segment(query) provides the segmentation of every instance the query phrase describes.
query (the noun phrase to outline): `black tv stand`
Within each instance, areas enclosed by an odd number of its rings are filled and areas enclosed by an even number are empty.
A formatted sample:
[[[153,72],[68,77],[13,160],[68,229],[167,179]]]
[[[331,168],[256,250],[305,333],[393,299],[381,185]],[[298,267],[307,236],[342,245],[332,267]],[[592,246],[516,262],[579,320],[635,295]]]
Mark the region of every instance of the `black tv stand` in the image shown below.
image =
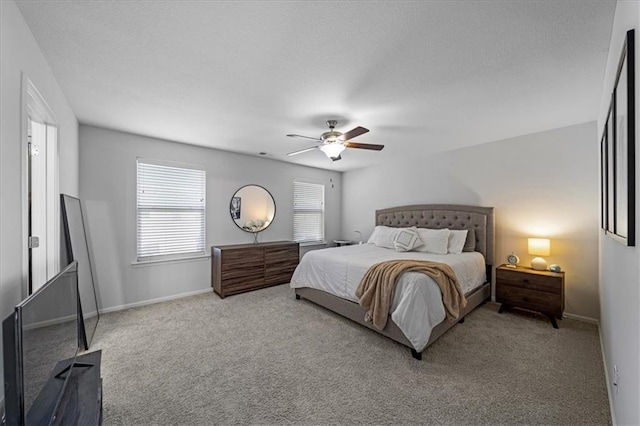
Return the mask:
[[[58,372],[55,376],[55,378],[62,379],[67,378],[62,375],[70,371],[72,367],[75,368],[80,368],[84,367],[89,368],[94,366],[94,364],[84,363],[79,362],[75,361],[72,366],[71,364],[65,367],[62,371]]]
[[[70,377],[52,421],[52,425],[102,425],[102,380],[100,376],[101,356],[101,350],[76,356],[75,362],[71,368],[71,360],[65,360],[58,362],[49,379],[37,397],[32,407],[27,414],[26,424],[45,424],[50,420],[46,419],[55,407],[56,399],[64,383],[62,375],[70,371]]]

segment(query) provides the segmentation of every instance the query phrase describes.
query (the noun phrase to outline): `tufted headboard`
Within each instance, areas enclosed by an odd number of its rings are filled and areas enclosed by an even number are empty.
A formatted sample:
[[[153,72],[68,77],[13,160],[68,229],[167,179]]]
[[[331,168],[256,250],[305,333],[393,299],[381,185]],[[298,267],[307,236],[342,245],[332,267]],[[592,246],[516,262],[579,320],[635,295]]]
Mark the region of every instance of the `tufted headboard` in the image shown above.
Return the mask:
[[[402,206],[376,210],[376,225],[382,225],[392,227],[416,227],[437,229],[446,228],[458,230],[465,229],[474,229],[476,240],[475,250],[483,254],[487,265],[493,265],[495,241],[493,207],[487,207],[441,204],[425,204],[419,205]]]

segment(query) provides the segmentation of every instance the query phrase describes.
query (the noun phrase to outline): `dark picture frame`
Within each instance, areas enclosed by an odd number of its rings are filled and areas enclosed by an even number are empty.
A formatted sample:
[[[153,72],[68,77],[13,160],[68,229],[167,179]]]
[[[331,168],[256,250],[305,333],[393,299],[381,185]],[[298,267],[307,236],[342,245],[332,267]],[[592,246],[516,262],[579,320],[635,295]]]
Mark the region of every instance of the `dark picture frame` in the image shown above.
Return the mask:
[[[232,219],[240,219],[241,215],[241,197],[232,197],[230,204],[230,214],[231,212]]]
[[[601,197],[601,229],[606,231],[608,228],[608,204],[607,200],[608,194],[608,157],[607,152],[608,148],[607,131],[607,125],[606,123],[600,143],[600,174],[601,180],[600,185]]]
[[[600,152],[601,160],[601,225],[607,235],[626,246],[635,246],[635,86],[635,54],[634,29],[627,32],[625,42],[618,65],[609,111],[601,140]]]

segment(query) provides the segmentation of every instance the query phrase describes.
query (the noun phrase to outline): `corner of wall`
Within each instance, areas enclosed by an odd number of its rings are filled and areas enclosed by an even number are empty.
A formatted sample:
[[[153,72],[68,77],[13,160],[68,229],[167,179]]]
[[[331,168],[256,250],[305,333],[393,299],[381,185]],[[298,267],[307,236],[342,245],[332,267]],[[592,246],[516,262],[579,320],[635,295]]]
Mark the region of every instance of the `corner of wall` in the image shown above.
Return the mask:
[[[613,424],[640,424],[640,335],[640,247],[626,247],[599,231],[598,249],[599,267],[600,336]],[[602,87],[602,95],[598,118],[598,135],[601,135],[608,113],[610,101],[624,39],[628,30],[640,28],[640,2],[617,1],[613,23],[609,51]],[[640,97],[640,70],[636,62],[636,105]],[[620,379],[617,386],[613,389],[613,375],[614,365],[620,373]],[[635,123],[640,123],[640,108],[636,107]],[[640,150],[636,149],[636,165],[640,165]],[[640,194],[636,190],[636,205],[640,206]],[[640,210],[637,209],[635,221],[640,224]],[[640,173],[636,172],[636,183],[639,182]],[[597,143],[592,149],[600,151]],[[638,134],[634,143],[638,146]]]

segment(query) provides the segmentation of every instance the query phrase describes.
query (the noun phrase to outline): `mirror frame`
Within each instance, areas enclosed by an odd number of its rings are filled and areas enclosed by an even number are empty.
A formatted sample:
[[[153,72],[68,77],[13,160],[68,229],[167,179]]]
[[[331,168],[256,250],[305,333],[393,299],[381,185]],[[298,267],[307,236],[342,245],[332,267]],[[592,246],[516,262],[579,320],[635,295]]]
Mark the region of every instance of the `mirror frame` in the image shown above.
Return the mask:
[[[277,211],[277,207],[275,199],[269,190],[264,187],[260,185],[254,184],[246,184],[237,189],[232,196],[229,203],[229,213],[232,220],[236,226],[240,229],[245,232],[254,234],[254,238],[257,238],[257,234],[267,229],[274,222],[276,215]],[[248,187],[256,187],[260,188],[266,192],[270,197],[273,204],[273,217],[268,225],[261,229],[257,231],[253,231],[246,229],[236,222],[236,220],[233,216],[231,209],[231,205],[232,201],[242,189]]]
[[[85,350],[89,350],[91,342],[100,319],[100,309],[94,277],[91,257],[88,244],[84,217],[80,199],[66,194],[60,194],[63,223],[63,230],[65,238],[68,262],[77,261],[79,313],[79,337]],[[70,218],[71,213],[77,217],[77,223],[71,223]],[[89,311],[95,306],[95,323],[91,324],[93,312]],[[86,257],[86,265],[83,261],[80,257]]]

